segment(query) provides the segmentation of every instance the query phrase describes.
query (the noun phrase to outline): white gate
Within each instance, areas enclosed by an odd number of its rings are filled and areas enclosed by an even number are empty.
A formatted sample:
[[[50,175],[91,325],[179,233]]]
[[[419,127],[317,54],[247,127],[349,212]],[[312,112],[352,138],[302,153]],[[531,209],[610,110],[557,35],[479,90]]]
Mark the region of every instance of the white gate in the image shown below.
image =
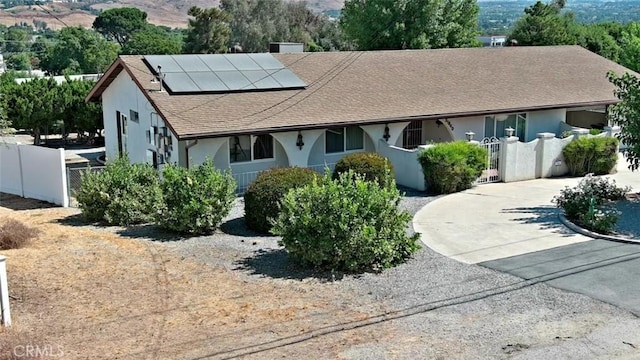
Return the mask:
[[[497,182],[501,182],[499,167],[500,144],[500,140],[495,137],[488,137],[480,140],[479,146],[487,150],[487,164],[486,168],[481,175],[476,181],[477,184],[481,184]]]

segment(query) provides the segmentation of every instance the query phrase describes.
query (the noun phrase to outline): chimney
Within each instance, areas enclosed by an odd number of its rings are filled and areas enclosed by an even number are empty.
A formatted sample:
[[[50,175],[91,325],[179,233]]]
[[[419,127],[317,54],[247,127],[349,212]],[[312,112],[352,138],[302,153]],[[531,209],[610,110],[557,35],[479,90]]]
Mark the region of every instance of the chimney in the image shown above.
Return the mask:
[[[300,53],[304,52],[304,43],[296,43],[278,42],[274,42],[269,44],[269,53]]]

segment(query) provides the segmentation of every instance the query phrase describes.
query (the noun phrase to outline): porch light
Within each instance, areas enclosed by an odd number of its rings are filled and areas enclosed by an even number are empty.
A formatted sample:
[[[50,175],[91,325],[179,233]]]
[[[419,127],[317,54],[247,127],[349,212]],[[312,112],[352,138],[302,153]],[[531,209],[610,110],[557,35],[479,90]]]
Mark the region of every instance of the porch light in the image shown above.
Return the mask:
[[[387,124],[385,124],[384,132],[383,137],[383,138],[387,143],[390,138],[390,130]]]
[[[510,127],[509,127],[505,129],[505,132],[507,137],[511,137],[514,136],[515,130],[514,128]]]
[[[466,138],[468,141],[472,141],[474,137],[475,133],[470,131],[465,133]]]
[[[295,145],[299,147],[299,148],[301,151],[304,145],[303,138],[303,137],[300,131],[299,131],[297,136],[297,140]]]

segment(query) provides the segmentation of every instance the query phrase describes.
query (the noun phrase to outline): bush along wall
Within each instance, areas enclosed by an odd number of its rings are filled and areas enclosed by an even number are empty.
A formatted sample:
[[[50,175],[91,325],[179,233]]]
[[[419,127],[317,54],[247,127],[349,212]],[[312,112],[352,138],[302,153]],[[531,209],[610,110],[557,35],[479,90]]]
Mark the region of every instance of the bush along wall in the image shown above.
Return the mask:
[[[613,202],[625,199],[625,194],[630,191],[629,187],[617,187],[615,181],[604,178],[595,177],[590,174],[583,178],[577,186],[573,188],[567,187],[561,191],[561,193],[552,200],[558,207],[563,209],[565,215],[569,220],[595,232],[606,234],[611,232],[617,222],[619,212],[612,207]]]
[[[211,160],[207,159],[203,164],[194,167],[186,168],[169,164],[163,168],[162,199],[156,213],[156,223],[162,227],[175,232],[195,235],[211,233],[219,226],[223,218],[229,214],[235,198],[236,183],[229,171],[223,172],[216,169]]]
[[[446,143],[441,143],[427,149],[420,154],[418,159],[422,167],[428,191],[439,194],[446,194],[460,191],[471,188],[476,180],[486,168],[488,160],[487,150],[472,143],[461,141]]]
[[[373,270],[377,271],[394,266],[404,261],[420,248],[418,234],[407,236],[406,227],[411,218],[408,212],[400,210],[398,206],[401,196],[393,181],[388,186],[380,187],[378,183],[364,180],[363,176],[350,171],[339,175],[338,179],[333,179],[328,173],[321,179],[303,187],[290,190],[283,199],[281,212],[272,230],[274,234],[282,236],[281,242],[290,256],[304,266],[321,269],[357,272]]]
[[[272,226],[271,221],[279,216],[280,210],[280,203],[285,194],[291,189],[300,187],[309,184],[318,178],[319,174],[313,170],[305,168],[293,167],[287,167],[285,168],[275,168],[260,173],[254,182],[250,184],[244,194],[245,221],[248,227],[253,230],[264,233],[268,233]]]
[[[591,173],[597,175],[609,174],[615,167],[618,157],[617,151],[618,149],[618,139],[611,137],[581,137],[565,145],[562,152],[566,163],[572,176],[584,176]]]
[[[337,162],[334,169],[333,176],[334,179],[338,179],[340,174],[347,172],[351,170],[355,173],[362,175],[366,181],[377,181],[380,186],[385,186],[389,181],[393,179],[393,168],[389,160],[385,157],[377,153],[365,152],[360,152],[346,155]]]

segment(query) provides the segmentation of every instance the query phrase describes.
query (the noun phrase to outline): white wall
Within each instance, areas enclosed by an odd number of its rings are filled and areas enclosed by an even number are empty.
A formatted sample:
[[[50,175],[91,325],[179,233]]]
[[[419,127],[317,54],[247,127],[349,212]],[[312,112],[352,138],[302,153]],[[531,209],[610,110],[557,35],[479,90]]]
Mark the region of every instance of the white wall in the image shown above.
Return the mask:
[[[118,138],[116,112],[119,111],[128,118],[127,137],[122,139],[127,145],[127,151],[130,161],[138,163],[153,162],[147,158],[147,150],[159,150],[147,142],[146,132],[152,126],[162,127],[166,126],[163,120],[157,115],[145,96],[126,72],[122,71],[112,83],[104,92],[102,96],[104,125],[105,129],[105,148],[107,159],[114,159],[118,154]],[[168,131],[172,138],[172,151],[168,162],[177,163],[180,158],[180,152],[177,139],[174,134]],[[134,122],[129,115],[131,110],[138,112],[140,122]]]
[[[527,113],[527,125],[525,141],[530,141],[536,139],[538,133],[549,132],[553,133],[557,136],[559,136],[560,123],[564,123],[566,118],[566,109],[557,109],[553,110],[536,111]]]
[[[443,125],[441,126],[446,126],[450,132],[453,136],[453,140],[466,140],[466,136],[465,133],[470,131],[475,133],[474,140],[481,140],[484,136],[484,116],[477,116],[475,117],[454,118],[450,119],[443,119]]]
[[[426,190],[425,182],[422,168],[418,160],[418,156],[424,150],[420,149],[409,150],[387,144],[381,140],[378,145],[379,151],[378,149],[379,154],[388,158],[393,166],[396,183],[414,189],[422,191]]]
[[[66,207],[69,205],[64,149],[52,149],[32,145],[12,144],[0,144],[0,191],[21,196],[45,201]]]

